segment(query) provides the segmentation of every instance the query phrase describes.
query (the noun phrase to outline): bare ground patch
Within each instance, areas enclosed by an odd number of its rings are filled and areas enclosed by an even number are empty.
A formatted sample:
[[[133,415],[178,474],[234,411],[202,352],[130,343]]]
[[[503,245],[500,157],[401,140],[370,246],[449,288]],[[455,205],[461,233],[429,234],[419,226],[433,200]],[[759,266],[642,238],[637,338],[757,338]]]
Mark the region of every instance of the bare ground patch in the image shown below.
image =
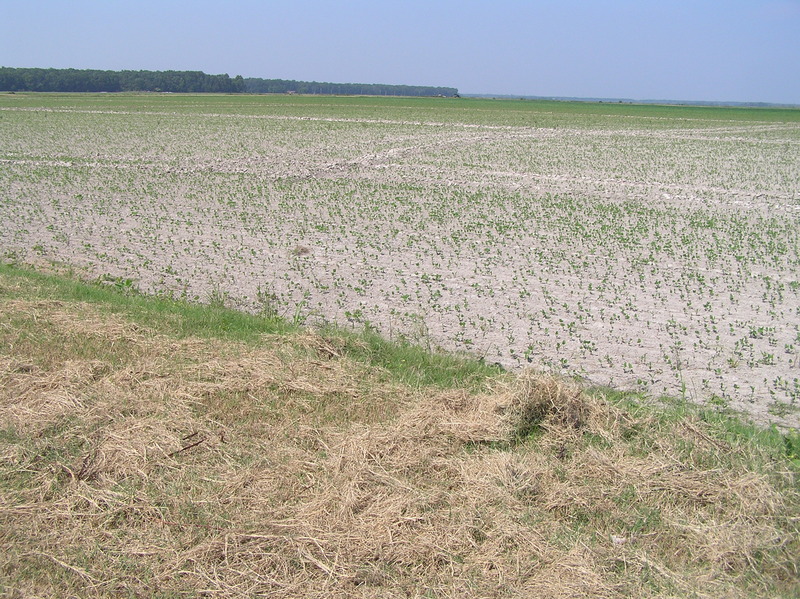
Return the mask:
[[[150,111],[10,111],[0,171],[8,195],[0,210],[3,250],[8,259],[66,261],[97,275],[121,276],[147,292],[171,293],[200,301],[220,300],[252,312],[266,307],[297,321],[375,327],[387,336],[409,338],[427,346],[467,351],[516,370],[531,366],[654,395],[667,394],[746,412],[761,423],[798,426],[800,389],[798,200],[800,181],[797,124],[692,118],[584,116],[532,112],[508,126],[510,112],[463,114],[454,122],[402,112],[363,116],[356,104],[348,116],[321,102],[310,114],[269,113],[242,116],[215,112],[184,114]]]

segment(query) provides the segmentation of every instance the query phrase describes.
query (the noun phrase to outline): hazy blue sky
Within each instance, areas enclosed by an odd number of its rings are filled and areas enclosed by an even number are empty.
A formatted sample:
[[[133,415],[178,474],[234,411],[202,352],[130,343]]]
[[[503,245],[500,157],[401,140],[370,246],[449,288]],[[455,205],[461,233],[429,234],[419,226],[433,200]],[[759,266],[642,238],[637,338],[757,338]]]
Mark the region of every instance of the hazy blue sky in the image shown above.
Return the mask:
[[[457,87],[464,93],[663,99],[757,101],[800,103],[800,0],[529,0],[435,0],[327,2],[320,0],[255,1],[157,0],[0,0],[0,66],[155,70],[184,69],[257,77],[342,82],[435,85]]]

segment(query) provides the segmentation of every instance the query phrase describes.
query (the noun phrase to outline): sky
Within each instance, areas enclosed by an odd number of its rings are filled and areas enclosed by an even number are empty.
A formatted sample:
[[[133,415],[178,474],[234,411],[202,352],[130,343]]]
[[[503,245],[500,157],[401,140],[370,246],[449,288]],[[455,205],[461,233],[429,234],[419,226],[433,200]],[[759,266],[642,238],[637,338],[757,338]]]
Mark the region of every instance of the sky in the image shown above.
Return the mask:
[[[456,87],[461,93],[600,98],[765,102],[800,104],[800,0],[406,0],[325,1],[321,0],[156,0],[0,0],[0,66],[142,70],[194,70],[236,76],[348,83],[376,83]]]

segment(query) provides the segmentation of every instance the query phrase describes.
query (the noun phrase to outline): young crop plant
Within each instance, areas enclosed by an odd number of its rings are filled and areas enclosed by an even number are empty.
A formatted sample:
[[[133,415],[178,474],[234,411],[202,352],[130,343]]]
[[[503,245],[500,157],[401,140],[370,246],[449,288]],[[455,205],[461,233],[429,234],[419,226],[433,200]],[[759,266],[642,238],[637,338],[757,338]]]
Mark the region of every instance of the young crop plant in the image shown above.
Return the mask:
[[[425,329],[423,344],[493,356],[507,368],[550,368],[657,394],[670,393],[701,402],[717,396],[761,422],[798,426],[797,414],[768,406],[791,403],[795,376],[800,318],[800,213],[796,209],[800,175],[796,112],[507,102],[418,103],[396,98],[278,98],[33,96],[0,96],[0,186],[7,191],[0,206],[1,254],[18,262],[68,264],[95,279],[104,275],[134,281],[141,292],[173,295],[301,320],[322,320],[348,327],[358,309],[377,332],[395,334],[398,314],[419,314]]]

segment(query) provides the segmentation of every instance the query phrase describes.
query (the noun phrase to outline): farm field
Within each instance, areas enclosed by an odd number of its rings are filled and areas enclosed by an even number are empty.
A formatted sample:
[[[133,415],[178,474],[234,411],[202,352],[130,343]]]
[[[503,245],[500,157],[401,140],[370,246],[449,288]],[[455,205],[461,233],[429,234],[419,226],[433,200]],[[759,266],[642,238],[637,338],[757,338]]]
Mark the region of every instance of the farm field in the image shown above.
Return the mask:
[[[0,95],[0,249],[4,261],[65,263],[115,284],[258,312],[276,312],[298,322],[373,328],[387,336],[435,348],[468,352],[513,369],[531,367],[580,376],[590,382],[746,411],[758,422],[798,427],[800,406],[800,110],[673,107],[451,99],[140,95],[4,95]]]

